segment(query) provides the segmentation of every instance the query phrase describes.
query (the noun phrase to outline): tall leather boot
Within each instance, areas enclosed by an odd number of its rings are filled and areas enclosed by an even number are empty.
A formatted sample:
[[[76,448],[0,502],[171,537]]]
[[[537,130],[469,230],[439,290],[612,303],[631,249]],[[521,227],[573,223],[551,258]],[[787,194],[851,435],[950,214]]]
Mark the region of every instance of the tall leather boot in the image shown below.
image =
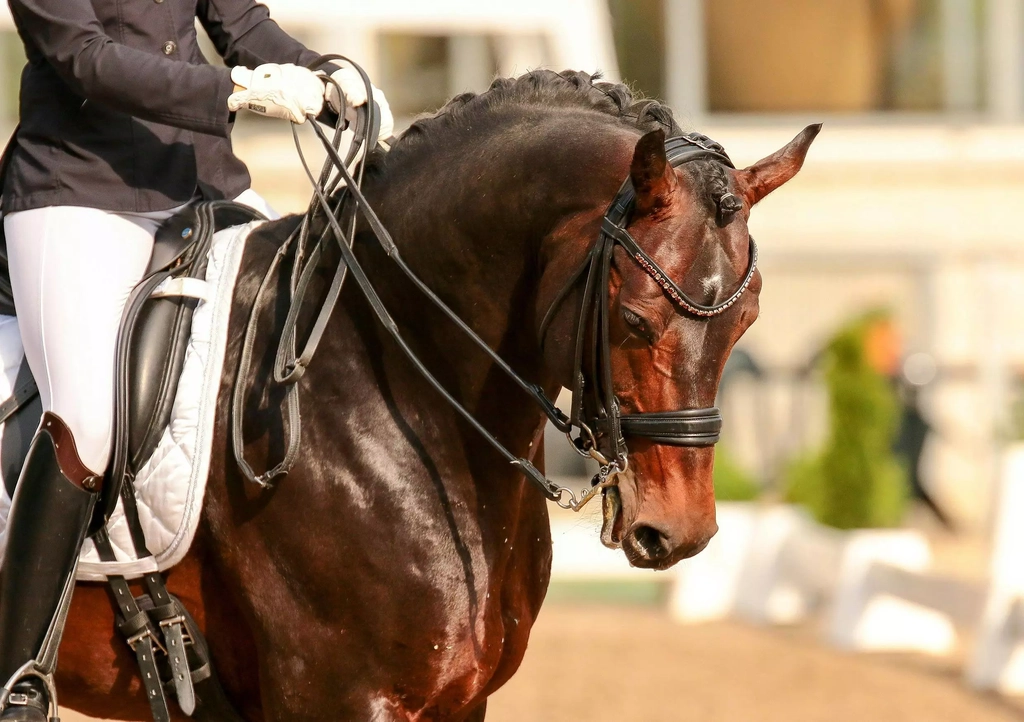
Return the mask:
[[[28,453],[13,500],[7,527],[7,544],[0,581],[0,685],[8,685],[0,694],[0,722],[47,722],[50,699],[44,679],[52,674],[67,606],[62,604],[88,528],[102,479],[81,462],[70,430],[58,416],[47,411],[43,416]]]

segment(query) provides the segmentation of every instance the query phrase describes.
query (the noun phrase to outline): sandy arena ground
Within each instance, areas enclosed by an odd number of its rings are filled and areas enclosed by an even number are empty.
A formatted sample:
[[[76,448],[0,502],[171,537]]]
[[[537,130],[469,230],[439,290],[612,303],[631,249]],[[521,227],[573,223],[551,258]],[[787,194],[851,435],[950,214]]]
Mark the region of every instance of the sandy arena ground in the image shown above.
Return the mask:
[[[518,675],[493,698],[487,722],[520,722],[524,720],[568,720],[648,722],[908,722],[1000,722],[1024,719],[1024,700],[1008,701],[972,693],[961,683],[959,666],[952,661],[842,654],[822,646],[809,630],[756,629],[733,622],[684,627],[673,624],[662,612],[652,609],[555,606],[542,611],[527,657]]]
[[[661,611],[652,608],[583,606],[576,604],[547,606],[536,625],[529,653],[518,675],[492,699],[487,722],[581,721],[594,722],[907,722],[1005,722],[1024,720],[1024,702],[970,692],[961,682],[959,663],[953,660],[931,660],[913,657],[846,655],[823,647],[809,629],[754,629],[734,622],[686,627],[673,624]],[[69,713],[62,716],[63,722],[84,722],[85,718]]]

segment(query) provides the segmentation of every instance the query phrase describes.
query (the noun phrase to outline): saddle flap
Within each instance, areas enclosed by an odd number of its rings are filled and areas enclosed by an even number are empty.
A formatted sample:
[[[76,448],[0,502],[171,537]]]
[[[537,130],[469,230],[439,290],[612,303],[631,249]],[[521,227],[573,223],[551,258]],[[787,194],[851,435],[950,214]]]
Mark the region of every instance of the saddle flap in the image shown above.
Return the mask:
[[[153,452],[169,419],[190,335],[192,315],[196,302],[192,299],[168,297],[150,299],[140,310],[131,344],[127,395],[129,406],[129,456],[132,467],[137,469]]]
[[[108,520],[117,502],[122,473],[140,468],[155,450],[170,419],[191,332],[193,310],[207,292],[204,281],[209,248],[215,233],[226,228],[264,219],[261,214],[247,206],[225,201],[192,204],[167,221],[157,232],[149,272],[140,285],[153,282],[158,274],[173,274],[155,287],[145,299],[126,311],[119,337],[119,358],[124,359],[125,368],[117,368],[116,405],[126,411],[115,416],[128,421],[124,428],[115,428],[115,456],[112,462],[112,478],[94,528]]]

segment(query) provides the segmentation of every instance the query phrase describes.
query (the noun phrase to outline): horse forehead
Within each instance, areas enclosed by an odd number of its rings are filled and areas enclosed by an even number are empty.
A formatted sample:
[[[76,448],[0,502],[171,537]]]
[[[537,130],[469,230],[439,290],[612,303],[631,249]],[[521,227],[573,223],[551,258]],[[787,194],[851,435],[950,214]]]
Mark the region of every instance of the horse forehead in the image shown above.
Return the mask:
[[[691,217],[670,219],[638,230],[633,236],[640,247],[655,261],[659,270],[686,292],[695,298],[708,300],[715,297],[725,284],[728,273],[728,258],[705,219]],[[636,278],[647,277],[650,282],[643,285],[650,293],[664,295],[661,288],[640,265],[634,263],[637,273]]]

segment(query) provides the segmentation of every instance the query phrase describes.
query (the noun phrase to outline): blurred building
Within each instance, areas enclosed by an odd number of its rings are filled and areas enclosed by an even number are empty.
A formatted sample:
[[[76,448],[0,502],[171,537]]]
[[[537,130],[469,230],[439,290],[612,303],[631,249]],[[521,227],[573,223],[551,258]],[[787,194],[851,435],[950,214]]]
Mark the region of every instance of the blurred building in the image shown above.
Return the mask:
[[[542,66],[601,69],[612,79],[624,78],[642,92],[668,100],[684,125],[700,129],[724,143],[738,164],[749,164],[780,147],[810,121],[826,123],[801,175],[756,210],[750,226],[761,244],[764,279],[760,319],[741,343],[766,376],[737,382],[727,396],[727,438],[744,462],[770,479],[788,455],[820,439],[824,414],[820,396],[794,382],[795,376],[838,323],[865,307],[883,305],[896,309],[908,353],[925,352],[936,360],[939,374],[924,394],[927,413],[939,432],[928,448],[925,477],[961,522],[983,528],[991,513],[996,462],[1015,369],[1024,369],[1024,233],[1013,213],[1024,205],[1024,0],[516,0],[393,0],[387,4],[354,0],[265,0],[281,23],[323,52],[343,52],[365,64],[405,122],[459,92],[484,90],[495,74],[512,74]],[[281,125],[246,117],[236,136],[237,147],[252,167],[257,185],[283,209],[301,209],[310,194]],[[5,15],[8,30],[0,38],[0,117],[13,127],[21,49]]]
[[[785,142],[808,121],[826,123],[801,175],[754,211],[751,227],[762,248],[764,280],[761,317],[741,343],[769,372],[765,388],[738,387],[727,418],[733,438],[750,463],[777,472],[786,455],[821,438],[824,414],[820,397],[794,386],[792,378],[841,320],[866,307],[884,305],[895,309],[902,328],[906,355],[921,351],[935,358],[938,373],[923,395],[924,409],[937,431],[926,448],[923,476],[938,496],[966,526],[984,527],[991,517],[998,457],[1018,371],[1024,361],[1024,236],[1008,213],[1024,200],[1024,4],[1017,0],[771,0],[767,2],[670,0],[652,5],[663,14],[667,37],[662,92],[697,126],[725,144],[738,164],[751,163]],[[776,422],[755,424],[754,392]],[[622,74],[630,77],[629,55],[623,55]],[[671,49],[685,36],[684,50]]]

